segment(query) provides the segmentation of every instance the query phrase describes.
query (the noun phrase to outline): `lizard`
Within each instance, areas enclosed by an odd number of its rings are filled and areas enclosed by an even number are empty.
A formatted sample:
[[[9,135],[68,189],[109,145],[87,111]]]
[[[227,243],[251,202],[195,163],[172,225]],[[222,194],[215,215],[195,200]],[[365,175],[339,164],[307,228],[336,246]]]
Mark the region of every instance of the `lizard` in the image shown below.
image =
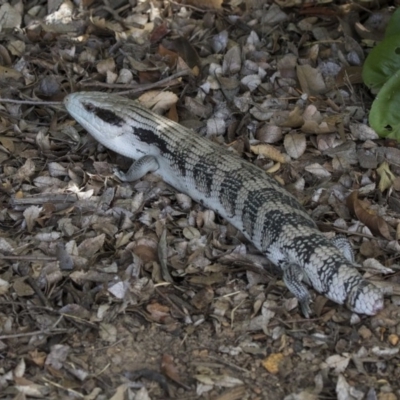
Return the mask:
[[[288,289],[298,300],[303,314],[309,318],[311,297],[306,285],[312,286],[315,290],[338,304],[344,304],[352,311],[360,314],[375,315],[383,308],[383,293],[376,286],[364,279],[355,267],[353,257],[344,255],[339,246],[329,240],[319,231],[315,222],[295,197],[263,170],[228,149],[197,134],[177,123],[151,111],[136,101],[113,94],[98,92],[77,92],[65,96],[64,104],[69,114],[99,142],[110,150],[135,160],[127,172],[115,171],[115,175],[122,181],[129,182],[140,179],[149,172],[155,173],[176,190],[186,194],[205,207],[213,210],[243,233],[246,238],[271,262],[283,272],[283,279]]]

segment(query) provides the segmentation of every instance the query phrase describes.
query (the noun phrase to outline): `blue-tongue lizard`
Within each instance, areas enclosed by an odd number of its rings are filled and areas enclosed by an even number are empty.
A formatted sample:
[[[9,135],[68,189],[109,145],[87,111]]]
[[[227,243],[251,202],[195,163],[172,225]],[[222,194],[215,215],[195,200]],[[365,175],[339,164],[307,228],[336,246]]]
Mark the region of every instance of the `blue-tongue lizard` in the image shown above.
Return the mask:
[[[304,282],[336,303],[345,304],[352,311],[363,314],[373,315],[383,308],[383,293],[371,283],[363,279],[355,267],[351,256],[346,257],[341,250],[318,230],[315,223],[294,196],[261,169],[224,148],[194,133],[188,129],[143,107],[137,102],[112,94],[97,92],[77,92],[65,97],[64,104],[70,115],[100,143],[115,152],[136,160],[126,174],[119,171],[115,174],[123,181],[133,181],[139,179],[149,172],[153,172],[177,190],[186,194],[206,207],[215,211],[237,228],[273,263],[281,269],[286,286],[299,300],[304,315],[308,317],[310,313],[310,296]]]

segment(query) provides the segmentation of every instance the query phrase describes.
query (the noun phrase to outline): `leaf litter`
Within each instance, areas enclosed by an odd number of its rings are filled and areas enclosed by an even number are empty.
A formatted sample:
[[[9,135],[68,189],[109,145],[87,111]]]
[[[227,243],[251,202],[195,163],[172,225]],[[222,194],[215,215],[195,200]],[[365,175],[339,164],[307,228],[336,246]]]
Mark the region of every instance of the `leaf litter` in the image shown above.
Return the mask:
[[[366,123],[373,96],[360,84],[361,66],[374,41],[381,37],[390,12],[384,3],[379,11],[371,3],[326,2],[307,8],[302,2],[212,1],[142,1],[124,2],[17,2],[0,6],[2,40],[0,77],[1,98],[26,102],[1,102],[0,157],[1,161],[0,316],[0,398],[25,397],[64,398],[68,397],[157,399],[174,398],[237,399],[395,398],[400,396],[398,377],[399,309],[400,300],[398,260],[400,223],[399,144],[379,138]],[[79,90],[108,90],[140,99],[144,104],[235,152],[264,169],[297,196],[324,232],[346,233],[354,246],[362,272],[387,293],[386,308],[376,317],[357,316],[312,291],[315,317],[306,321],[299,312],[297,301],[286,290],[279,272],[267,263],[234,227],[179,193],[151,174],[129,185],[122,185],[113,177],[113,167],[129,168],[130,160],[108,151],[88,136],[61,108],[42,104],[62,100],[65,94]]]

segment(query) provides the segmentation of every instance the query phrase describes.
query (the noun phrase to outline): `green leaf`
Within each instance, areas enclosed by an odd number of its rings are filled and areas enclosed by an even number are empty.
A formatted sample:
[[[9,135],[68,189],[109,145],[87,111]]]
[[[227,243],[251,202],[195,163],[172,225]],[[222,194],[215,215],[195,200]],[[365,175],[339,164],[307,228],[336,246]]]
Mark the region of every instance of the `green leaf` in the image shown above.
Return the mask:
[[[375,94],[393,74],[400,69],[400,34],[398,34],[387,37],[373,49],[370,52],[364,64],[362,74],[364,82]]]
[[[400,34],[400,7],[396,9],[396,10],[391,16],[388,24],[385,31],[385,37],[388,37],[393,35]]]
[[[369,117],[369,122],[372,128],[377,132],[380,137],[387,137],[400,141],[400,71],[397,71],[384,85],[378,94],[372,105]]]

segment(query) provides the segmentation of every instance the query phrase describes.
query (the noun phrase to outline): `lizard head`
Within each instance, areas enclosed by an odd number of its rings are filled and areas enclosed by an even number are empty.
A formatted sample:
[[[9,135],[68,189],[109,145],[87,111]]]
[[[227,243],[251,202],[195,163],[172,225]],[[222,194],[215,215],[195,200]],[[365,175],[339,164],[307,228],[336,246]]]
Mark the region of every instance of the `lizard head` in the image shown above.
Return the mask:
[[[100,92],[77,92],[67,95],[64,99],[64,106],[72,117],[83,127],[99,142],[106,147],[118,153],[130,158],[137,159],[149,153],[148,149],[149,143],[141,141],[139,133],[148,133],[145,129],[141,128],[141,123],[140,118],[134,121],[134,115],[138,115],[143,108],[133,101],[123,97]]]

